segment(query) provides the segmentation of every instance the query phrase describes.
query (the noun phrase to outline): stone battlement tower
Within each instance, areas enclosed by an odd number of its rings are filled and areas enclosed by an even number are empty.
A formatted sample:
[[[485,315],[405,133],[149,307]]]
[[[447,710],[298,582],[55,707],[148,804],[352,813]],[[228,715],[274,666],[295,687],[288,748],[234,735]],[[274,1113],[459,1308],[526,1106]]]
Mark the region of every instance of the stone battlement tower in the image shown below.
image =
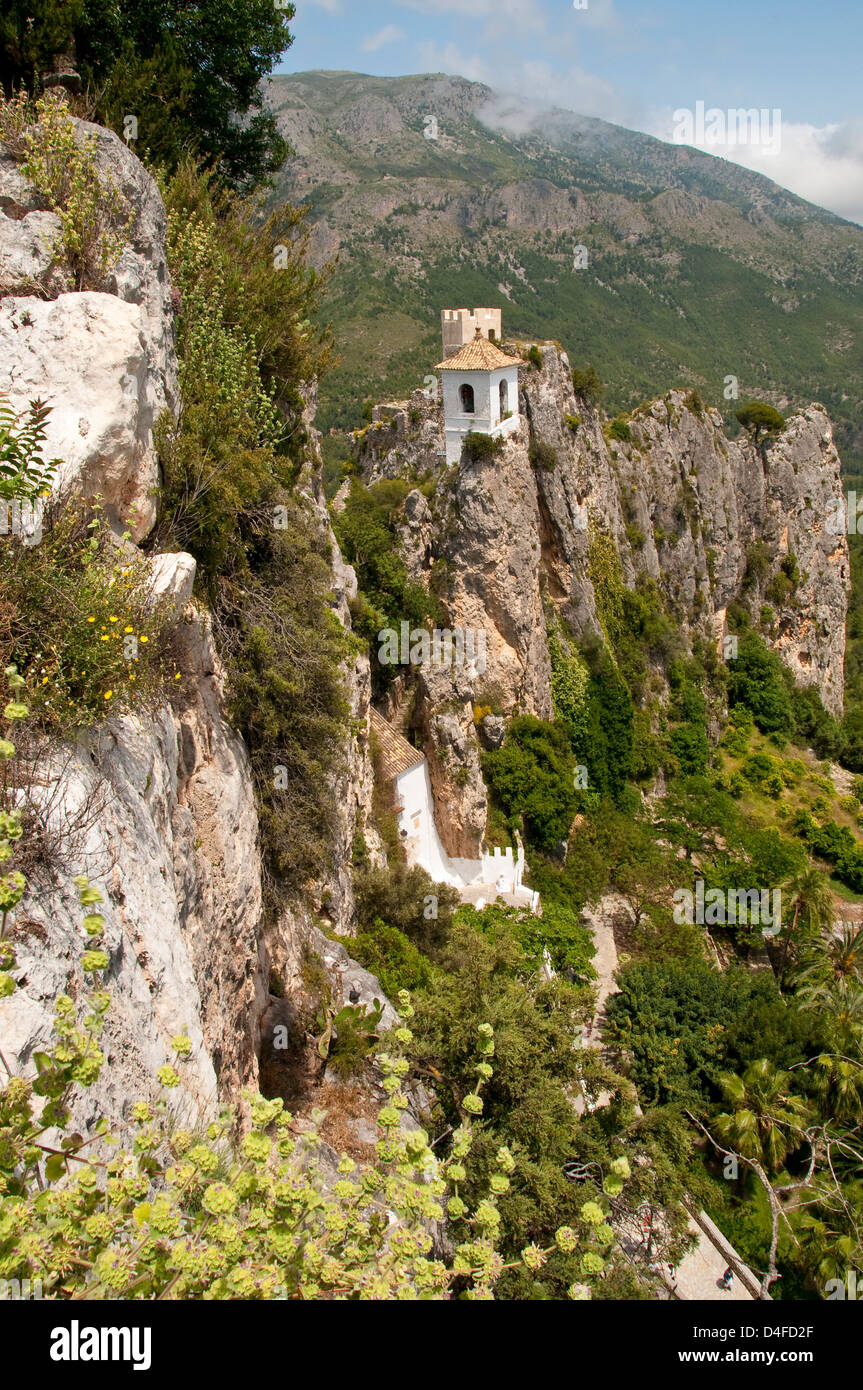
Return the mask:
[[[443,354],[445,359],[455,355],[465,346],[473,342],[478,333],[485,339],[493,337],[500,341],[502,329],[502,313],[500,309],[476,308],[472,313],[466,308],[446,309],[441,311]]]

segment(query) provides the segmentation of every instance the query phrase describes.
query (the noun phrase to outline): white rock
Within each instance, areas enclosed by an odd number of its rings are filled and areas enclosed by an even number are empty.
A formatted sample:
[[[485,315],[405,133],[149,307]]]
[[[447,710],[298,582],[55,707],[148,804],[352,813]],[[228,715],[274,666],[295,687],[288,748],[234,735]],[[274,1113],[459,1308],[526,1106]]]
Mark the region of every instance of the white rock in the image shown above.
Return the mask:
[[[66,294],[47,302],[34,296],[0,301],[0,392],[20,411],[37,397],[51,406],[43,457],[61,460],[56,482],[89,497],[101,493],[110,522],[121,529],[128,527],[136,540],[147,534],[155,521],[156,509],[153,493],[159,478],[152,429],[167,404],[163,380],[148,343],[142,307],[103,293]]]
[[[193,593],[197,567],[195,558],[186,552],[173,554],[164,553],[154,556],[151,569],[150,592],[154,600],[166,596],[172,600],[178,610],[182,610],[190,602]]]

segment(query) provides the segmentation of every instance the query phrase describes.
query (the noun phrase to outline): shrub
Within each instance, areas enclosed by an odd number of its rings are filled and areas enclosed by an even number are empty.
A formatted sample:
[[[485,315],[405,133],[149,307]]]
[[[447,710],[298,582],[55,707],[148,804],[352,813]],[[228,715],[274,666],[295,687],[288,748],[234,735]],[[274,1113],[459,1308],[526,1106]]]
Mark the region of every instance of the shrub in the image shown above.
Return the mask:
[[[631,442],[632,437],[630,427],[626,416],[619,416],[612,420],[607,427],[607,437],[618,441],[627,442]]]
[[[732,757],[745,757],[749,747],[747,735],[745,731],[729,724],[722,737],[722,745]]]
[[[745,555],[746,562],[743,583],[743,587],[746,589],[763,580],[767,573],[770,566],[771,556],[771,551],[767,542],[760,538],[756,538],[747,544]]]
[[[588,722],[588,693],[590,681],[590,672],[580,655],[563,637],[555,623],[548,623],[548,647],[552,674],[551,678],[552,694],[555,716],[565,728],[573,751],[577,752],[584,749]]]
[[[398,626],[403,619],[415,627],[423,627],[429,622],[439,626],[444,613],[439,600],[419,583],[410,580],[406,566],[398,554],[397,528],[401,506],[412,485],[404,480],[382,480],[367,488],[359,479],[354,479],[344,508],[334,520],[334,527],[344,555],[355,568],[365,608],[358,606],[355,613],[355,628],[373,644],[381,629]]]
[[[541,351],[538,345],[532,345],[527,353],[527,361],[536,369],[541,370],[543,365],[543,360]]]
[[[502,436],[492,436],[479,432],[470,430],[464,438],[462,445],[462,461],[474,464],[488,462],[505,450],[506,442]]]
[[[459,894],[447,885],[436,884],[422,868],[397,863],[386,869],[369,868],[353,875],[360,933],[374,933],[377,921],[381,921],[389,928],[394,928],[411,942],[427,952],[435,950],[444,940],[451,926],[454,911],[459,902]]]
[[[542,917],[521,909],[505,908],[493,905],[479,911],[471,907],[460,908],[456,916],[457,925],[466,924],[483,933],[502,926],[511,932],[524,954],[526,960],[537,966],[541,966],[547,952],[554,970],[560,974],[575,976],[583,983],[594,981],[596,973],[591,963],[596,952],[592,933],[580,921],[572,908],[561,902],[549,900],[543,903]]]
[[[696,723],[684,723],[673,730],[670,739],[670,749],[684,775],[693,775],[706,773],[710,753],[706,732],[703,726]]]
[[[768,649],[760,637],[750,631],[740,636],[737,660],[729,664],[728,683],[729,704],[744,704],[751,712],[760,730],[765,733],[773,732],[790,734],[795,730],[791,699],[784,679],[781,661],[776,653]]]
[[[432,978],[432,968],[429,961],[409,937],[380,918],[376,918],[371,926],[358,932],[351,942],[351,955],[377,977],[385,994],[394,999],[401,988],[413,991],[430,985]]]
[[[573,369],[572,378],[574,393],[591,403],[596,403],[604,392],[605,388],[600,379],[598,374],[592,365],[588,365],[585,369]]]
[[[556,452],[552,446],[540,439],[534,439],[531,443],[529,453],[530,460],[534,467],[538,467],[546,471],[553,471],[558,465],[559,460]]]
[[[100,512],[70,504],[64,508],[57,504],[47,509],[40,545],[28,546],[14,536],[0,547],[0,584],[7,607],[0,660],[15,662],[23,677],[34,718],[47,730],[62,732],[84,727],[115,713],[148,707],[168,683],[173,686],[182,674],[171,662],[167,641],[173,614],[166,601],[155,603],[149,591],[150,565],[143,555],[119,546]]]
[[[577,750],[581,761],[589,767],[590,788],[618,801],[624,794],[626,783],[633,771],[633,745],[634,707],[630,692],[608,652],[602,645],[589,646],[585,644],[581,649],[591,672],[591,679],[588,691],[588,716],[584,747]]]
[[[286,206],[266,217],[259,202],[230,200],[208,175],[186,160],[162,189],[168,211],[168,250],[172,278],[183,299],[177,328],[183,408],[178,422],[164,418],[157,439],[164,476],[159,537],[163,544],[192,551],[214,599],[217,574],[245,573],[262,529],[272,529],[280,490],[291,485],[306,457],[303,383],[318,377],[329,359],[329,338],[310,326],[323,282],[305,263],[308,235],[304,214]],[[284,254],[276,261],[274,245]]]
[[[767,588],[766,596],[778,607],[788,602],[798,586],[800,578],[799,569],[796,558],[792,553],[783,557],[779,570]]]
[[[503,748],[483,754],[482,765],[488,784],[512,823],[522,820],[529,840],[543,850],[553,850],[560,841],[567,839],[576,809],[576,798],[574,790],[574,765],[567,737],[562,728],[529,716],[518,716],[510,722]]]
[[[329,545],[308,505],[287,497],[282,506],[282,529],[273,529],[262,519],[253,568],[241,588],[222,584],[216,618],[218,643],[228,669],[228,711],[249,748],[263,841],[265,889],[268,909],[276,912],[285,891],[296,892],[309,879],[323,876],[332,868],[337,810],[331,782],[339,766],[346,729],[347,705],[340,665],[349,650],[345,633],[330,606],[331,578]]]
[[[567,414],[565,417],[565,422],[567,426],[574,435],[577,432],[582,423],[581,416],[577,414]]]
[[[98,171],[95,155],[98,137],[79,133],[62,97],[50,92],[38,100],[28,121],[26,97],[21,94],[11,103],[0,102],[0,140],[8,129],[23,158],[23,172],[61,220],[61,232],[53,253],[55,259],[65,259],[78,290],[98,288],[127,245],[134,216],[118,189]]]
[[[698,390],[693,388],[687,394],[684,400],[684,406],[688,409],[700,419],[705,413],[705,406],[702,398]]]

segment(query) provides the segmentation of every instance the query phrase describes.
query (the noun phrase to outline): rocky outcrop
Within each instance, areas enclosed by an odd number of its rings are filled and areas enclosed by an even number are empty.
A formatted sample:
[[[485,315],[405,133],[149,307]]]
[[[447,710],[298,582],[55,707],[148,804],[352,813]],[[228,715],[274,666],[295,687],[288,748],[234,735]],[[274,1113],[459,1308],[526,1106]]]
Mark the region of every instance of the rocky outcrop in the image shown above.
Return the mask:
[[[155,489],[159,480],[152,430],[163,411],[177,409],[177,368],[171,286],[165,246],[166,213],[156,185],[141,163],[111,131],[76,121],[79,139],[95,136],[95,173],[105,186],[115,189],[131,219],[123,252],[97,285],[77,293],[61,257],[53,253],[61,223],[24,177],[19,161],[0,151],[0,301],[0,393],[20,412],[35,398],[51,406],[43,457],[61,460],[57,485],[89,497],[101,492],[107,516],[119,532],[128,528],[137,541],[148,534],[156,519]]]
[[[347,1003],[358,981],[363,1000],[382,995],[381,987],[320,931],[352,932],[355,914],[350,869],[357,831],[364,833],[374,861],[381,857],[370,820],[373,781],[366,724],[371,691],[368,659],[353,649],[343,669],[349,722],[342,758],[330,790],[337,813],[331,873],[304,897],[264,923],[258,819],[247,748],[225,717],[225,681],[206,608],[193,600],[195,562],[191,555],[155,554],[149,561],[152,599],[173,604],[178,621],[171,648],[184,676],[169,698],[145,715],[110,719],[73,743],[45,743],[32,750],[46,846],[15,929],[21,988],[0,1003],[0,1047],[13,1070],[29,1076],[33,1054],[51,1039],[53,1001],[61,990],[80,995],[81,917],[73,876],[84,872],[103,893],[112,1006],[104,1039],[107,1061],[98,1083],[78,1104],[76,1122],[85,1127],[100,1113],[122,1128],[130,1103],[155,1093],[157,1069],[172,1058],[171,1039],[184,1031],[193,1044],[174,1103],[184,1122],[195,1123],[260,1079],[260,1058],[274,1006],[271,985],[297,990],[309,949],[315,952],[334,1001]],[[95,133],[98,176],[116,189],[132,217],[127,248],[97,287],[78,293],[47,247],[59,226],[11,158],[0,158],[0,291],[0,389],[19,411],[38,396],[51,406],[44,456],[60,458],[59,489],[101,499],[129,550],[153,529],[158,473],[152,432],[161,412],[178,406],[173,301],[166,255],[166,214],[155,183],[114,134],[78,123],[80,136]],[[321,487],[319,441],[314,429],[314,388],[309,386],[305,426],[310,436],[309,462],[298,488],[309,504],[309,520],[331,546],[333,611],[347,627],[357,579],[337,549]]]
[[[53,999],[65,988],[77,994],[83,935],[73,876],[84,872],[103,893],[112,1005],[105,1037],[106,1064],[97,1085],[79,1102],[81,1123],[102,1113],[121,1121],[130,1102],[152,1094],[156,1070],[171,1058],[171,1038],[185,1031],[193,1043],[190,1059],[183,1067],[179,1109],[188,1121],[206,1116],[217,1102],[257,1076],[257,1062],[247,1020],[262,1009],[257,942],[261,905],[256,813],[245,748],[220,713],[222,676],[205,615],[189,608],[180,630],[186,676],[182,696],[142,719],[130,716],[109,720],[73,745],[40,748],[37,763],[43,813],[59,850],[33,876],[17,943],[23,986],[0,1006],[4,1056],[26,1074],[32,1069],[31,1055],[50,1040]]]
[[[418,392],[404,406],[394,404],[357,439],[357,458],[368,479],[437,475],[437,489],[430,502],[419,491],[408,494],[400,525],[401,551],[411,575],[439,591],[444,572],[448,625],[485,632],[487,660],[481,676],[456,667],[419,668],[412,718],[428,756],[441,836],[450,854],[473,854],[481,838],[485,808],[472,703],[508,716],[521,710],[547,719],[552,712],[547,613],[555,610],[574,637],[603,636],[603,607],[611,577],[599,562],[608,544],[626,586],[652,579],[689,641],[722,639],[729,603],[741,603],[802,684],[815,686],[828,711],[841,713],[846,610],[850,579],[847,539],[827,528],[832,501],[841,494],[840,463],[826,410],[818,404],[791,418],[781,437],[762,452],[745,437],[726,438],[718,412],[704,408],[695,392],[673,391],[620,420],[614,429],[589,402],[575,395],[568,356],[554,344],[541,347],[541,367],[525,365],[520,374],[521,429],[496,456],[443,470],[441,409]]]

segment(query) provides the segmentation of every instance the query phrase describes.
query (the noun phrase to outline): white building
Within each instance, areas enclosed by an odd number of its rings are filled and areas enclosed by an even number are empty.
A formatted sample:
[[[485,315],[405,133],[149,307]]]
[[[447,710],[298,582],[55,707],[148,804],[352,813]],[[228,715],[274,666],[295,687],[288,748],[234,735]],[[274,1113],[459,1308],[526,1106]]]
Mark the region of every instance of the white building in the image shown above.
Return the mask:
[[[370,724],[380,750],[384,774],[394,782],[399,833],[409,864],[422,866],[434,881],[455,887],[465,901],[480,907],[499,899],[507,906],[524,906],[538,913],[540,895],[524,887],[525,855],[520,843],[514,856],[512,847],[498,848],[476,860],[450,857],[446,852],[438,834],[434,816],[434,802],[426,758],[372,708],[370,712]]]
[[[445,309],[441,311],[441,321],[443,353],[445,359],[455,355],[463,347],[472,342],[478,333],[487,338],[495,338],[500,340],[502,332],[502,313],[500,309],[477,308],[471,313],[467,308]]]
[[[464,437],[472,431],[498,437],[506,437],[516,432],[520,425],[518,377],[520,359],[510,357],[486,337],[478,326],[473,340],[452,356],[437,364],[436,370],[441,371],[446,445],[447,466],[460,462]]]

